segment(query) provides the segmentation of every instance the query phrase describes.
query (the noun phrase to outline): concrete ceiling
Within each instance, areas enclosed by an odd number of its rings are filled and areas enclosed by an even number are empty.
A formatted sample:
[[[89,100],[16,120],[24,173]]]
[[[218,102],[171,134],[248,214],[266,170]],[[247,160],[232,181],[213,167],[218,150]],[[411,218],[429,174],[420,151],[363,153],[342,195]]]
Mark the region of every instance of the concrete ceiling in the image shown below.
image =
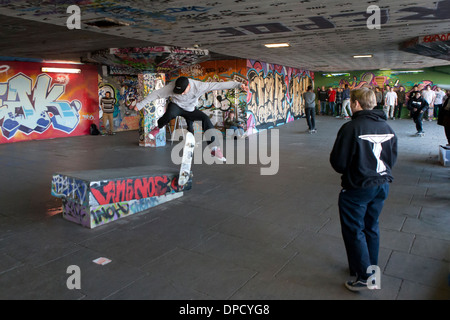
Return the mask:
[[[315,71],[341,71],[379,69],[406,69],[450,65],[450,58],[443,55],[438,59],[407,52],[400,50],[401,44],[418,37],[437,34],[446,34],[450,32],[450,1],[414,0],[377,1],[335,0],[280,0],[207,0],[187,1],[183,0],[121,1],[112,0],[48,1],[2,0],[0,11],[0,56],[27,57],[49,59],[85,59],[91,52],[109,48],[145,47],[159,45],[189,48],[197,47],[209,51],[212,58],[233,57],[252,59]],[[78,5],[81,11],[81,30],[70,30],[66,25],[74,16],[66,11],[70,4]],[[366,12],[371,4],[380,7],[380,29],[368,29],[367,21],[375,23],[373,11]],[[290,48],[267,49],[264,44],[274,42],[289,42]],[[102,28],[90,25],[93,21],[106,20],[118,23],[114,26]],[[372,54],[373,58],[355,59],[351,56],[359,54]]]

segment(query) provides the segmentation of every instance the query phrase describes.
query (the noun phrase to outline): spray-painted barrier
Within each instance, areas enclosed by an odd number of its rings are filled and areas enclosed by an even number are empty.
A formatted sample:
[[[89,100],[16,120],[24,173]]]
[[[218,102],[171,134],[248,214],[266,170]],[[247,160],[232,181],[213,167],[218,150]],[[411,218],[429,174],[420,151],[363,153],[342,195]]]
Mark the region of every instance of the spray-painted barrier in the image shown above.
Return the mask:
[[[119,168],[59,173],[53,174],[51,192],[53,196],[62,198],[63,216],[64,218],[89,228],[93,228],[131,215],[183,196],[183,191],[190,190],[192,186],[192,176],[186,185],[182,186],[178,185],[179,170],[156,166],[146,166],[144,167]]]

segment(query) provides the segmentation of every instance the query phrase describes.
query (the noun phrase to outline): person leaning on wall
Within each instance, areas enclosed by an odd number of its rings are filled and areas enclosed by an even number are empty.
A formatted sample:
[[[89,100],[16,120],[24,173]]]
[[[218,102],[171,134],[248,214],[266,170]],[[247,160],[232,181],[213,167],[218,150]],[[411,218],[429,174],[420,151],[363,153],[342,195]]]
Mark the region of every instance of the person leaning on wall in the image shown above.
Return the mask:
[[[103,125],[106,129],[106,123],[109,122],[109,130],[106,132],[110,135],[115,135],[114,128],[113,119],[114,107],[116,100],[115,98],[111,96],[110,92],[105,92],[105,97],[101,98],[100,103],[101,106],[103,111]]]

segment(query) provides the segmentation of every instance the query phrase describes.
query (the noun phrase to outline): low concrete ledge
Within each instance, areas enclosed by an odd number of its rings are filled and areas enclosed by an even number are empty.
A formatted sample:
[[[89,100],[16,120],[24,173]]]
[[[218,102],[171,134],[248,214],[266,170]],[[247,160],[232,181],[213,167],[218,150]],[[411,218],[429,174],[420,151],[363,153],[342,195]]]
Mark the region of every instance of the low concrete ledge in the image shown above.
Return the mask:
[[[192,176],[187,184],[183,186],[178,185],[179,170],[158,166],[103,169],[73,172],[55,173],[52,179],[51,195],[62,198],[63,205],[63,217],[68,220],[82,225],[88,228],[93,228],[148,209],[183,196],[183,192],[192,188]]]

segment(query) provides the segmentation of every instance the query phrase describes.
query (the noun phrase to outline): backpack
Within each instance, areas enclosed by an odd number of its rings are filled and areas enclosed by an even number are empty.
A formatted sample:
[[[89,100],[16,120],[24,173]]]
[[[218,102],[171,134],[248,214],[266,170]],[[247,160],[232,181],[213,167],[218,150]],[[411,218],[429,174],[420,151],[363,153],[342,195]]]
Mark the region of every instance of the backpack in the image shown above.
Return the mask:
[[[97,127],[96,124],[91,124],[90,129],[90,134],[93,135],[99,135],[100,133],[100,132]]]

